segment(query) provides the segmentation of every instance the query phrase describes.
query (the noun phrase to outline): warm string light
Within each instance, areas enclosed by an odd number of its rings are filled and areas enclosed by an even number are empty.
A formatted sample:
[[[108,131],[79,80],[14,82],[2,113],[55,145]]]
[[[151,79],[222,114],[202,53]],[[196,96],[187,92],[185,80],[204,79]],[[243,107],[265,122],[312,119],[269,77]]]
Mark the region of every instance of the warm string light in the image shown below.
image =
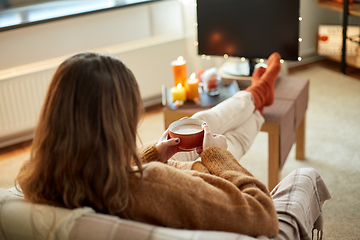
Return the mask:
[[[300,23],[303,19],[300,15],[298,19],[300,21]],[[303,59],[300,57],[298,57],[298,61],[301,61]],[[301,41],[304,39],[300,38],[298,40],[299,42],[303,42]]]
[[[195,41],[194,44],[196,46],[198,46],[199,45],[198,41]],[[194,25],[196,27],[198,27],[198,23],[196,21]],[[195,3],[195,5],[196,5],[196,4]]]
[[[212,58],[210,56],[206,56],[204,53],[201,57],[202,57],[202,59],[210,60]]]

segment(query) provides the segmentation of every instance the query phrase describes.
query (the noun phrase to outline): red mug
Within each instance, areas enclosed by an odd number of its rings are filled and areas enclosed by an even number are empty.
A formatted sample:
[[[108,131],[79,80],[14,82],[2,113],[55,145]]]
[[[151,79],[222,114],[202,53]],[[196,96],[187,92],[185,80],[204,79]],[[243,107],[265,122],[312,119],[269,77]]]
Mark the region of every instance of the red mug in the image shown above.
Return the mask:
[[[204,121],[199,119],[193,118],[187,118],[185,119],[181,119],[171,123],[169,126],[169,132],[170,138],[179,138],[180,140],[178,147],[183,150],[189,150],[187,151],[194,150],[197,146],[202,146],[204,135],[204,131],[202,128]]]

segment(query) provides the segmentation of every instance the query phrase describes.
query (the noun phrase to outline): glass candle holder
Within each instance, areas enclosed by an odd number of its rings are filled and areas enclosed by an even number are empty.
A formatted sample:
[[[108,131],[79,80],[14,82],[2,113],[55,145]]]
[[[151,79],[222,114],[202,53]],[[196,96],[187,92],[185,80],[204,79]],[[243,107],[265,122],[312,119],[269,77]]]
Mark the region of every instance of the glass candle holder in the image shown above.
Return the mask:
[[[205,84],[206,88],[206,90],[209,96],[215,96],[219,95],[219,89],[220,77],[219,77],[215,74],[208,78]]]

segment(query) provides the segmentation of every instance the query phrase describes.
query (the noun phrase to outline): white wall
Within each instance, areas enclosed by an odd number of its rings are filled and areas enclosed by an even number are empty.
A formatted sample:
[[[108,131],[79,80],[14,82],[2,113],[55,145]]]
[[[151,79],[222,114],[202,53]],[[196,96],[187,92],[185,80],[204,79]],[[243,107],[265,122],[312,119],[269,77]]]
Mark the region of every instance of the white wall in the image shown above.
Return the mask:
[[[181,11],[179,3],[174,0],[151,3],[122,8],[113,10],[46,23],[8,31],[0,32],[0,56],[0,70],[20,65],[66,55],[75,53],[104,47],[122,43],[127,43],[141,39],[144,39],[165,34],[177,34],[182,33]]]

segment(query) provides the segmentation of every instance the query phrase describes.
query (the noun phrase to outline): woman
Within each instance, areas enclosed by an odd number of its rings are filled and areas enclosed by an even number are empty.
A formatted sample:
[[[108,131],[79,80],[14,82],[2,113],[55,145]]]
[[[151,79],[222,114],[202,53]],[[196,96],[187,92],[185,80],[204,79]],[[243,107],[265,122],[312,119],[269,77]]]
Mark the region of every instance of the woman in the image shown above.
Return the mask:
[[[47,94],[34,138],[30,160],[23,166],[18,175],[17,180],[25,198],[34,203],[43,203],[72,209],[77,207],[88,206],[99,212],[152,224],[176,228],[229,231],[255,236],[275,237],[279,232],[279,220],[273,201],[266,186],[239,164],[238,160],[250,146],[264,121],[260,113],[263,107],[271,105],[274,100],[274,84],[280,69],[280,57],[276,52],[270,56],[267,69],[260,68],[254,73],[252,84],[246,91],[242,91],[210,110],[198,113],[195,117],[204,119],[208,124],[203,126],[205,133],[203,146],[197,149],[197,153],[179,153],[179,139],[168,139],[168,129],[157,143],[144,146],[139,150],[136,146],[137,128],[142,109],[142,103],[136,79],[128,68],[120,61],[110,56],[91,53],[74,55],[61,64],[54,75]],[[198,154],[202,155],[200,160],[194,161]],[[218,134],[213,134],[210,129],[210,125]],[[280,220],[280,233],[283,224]]]

